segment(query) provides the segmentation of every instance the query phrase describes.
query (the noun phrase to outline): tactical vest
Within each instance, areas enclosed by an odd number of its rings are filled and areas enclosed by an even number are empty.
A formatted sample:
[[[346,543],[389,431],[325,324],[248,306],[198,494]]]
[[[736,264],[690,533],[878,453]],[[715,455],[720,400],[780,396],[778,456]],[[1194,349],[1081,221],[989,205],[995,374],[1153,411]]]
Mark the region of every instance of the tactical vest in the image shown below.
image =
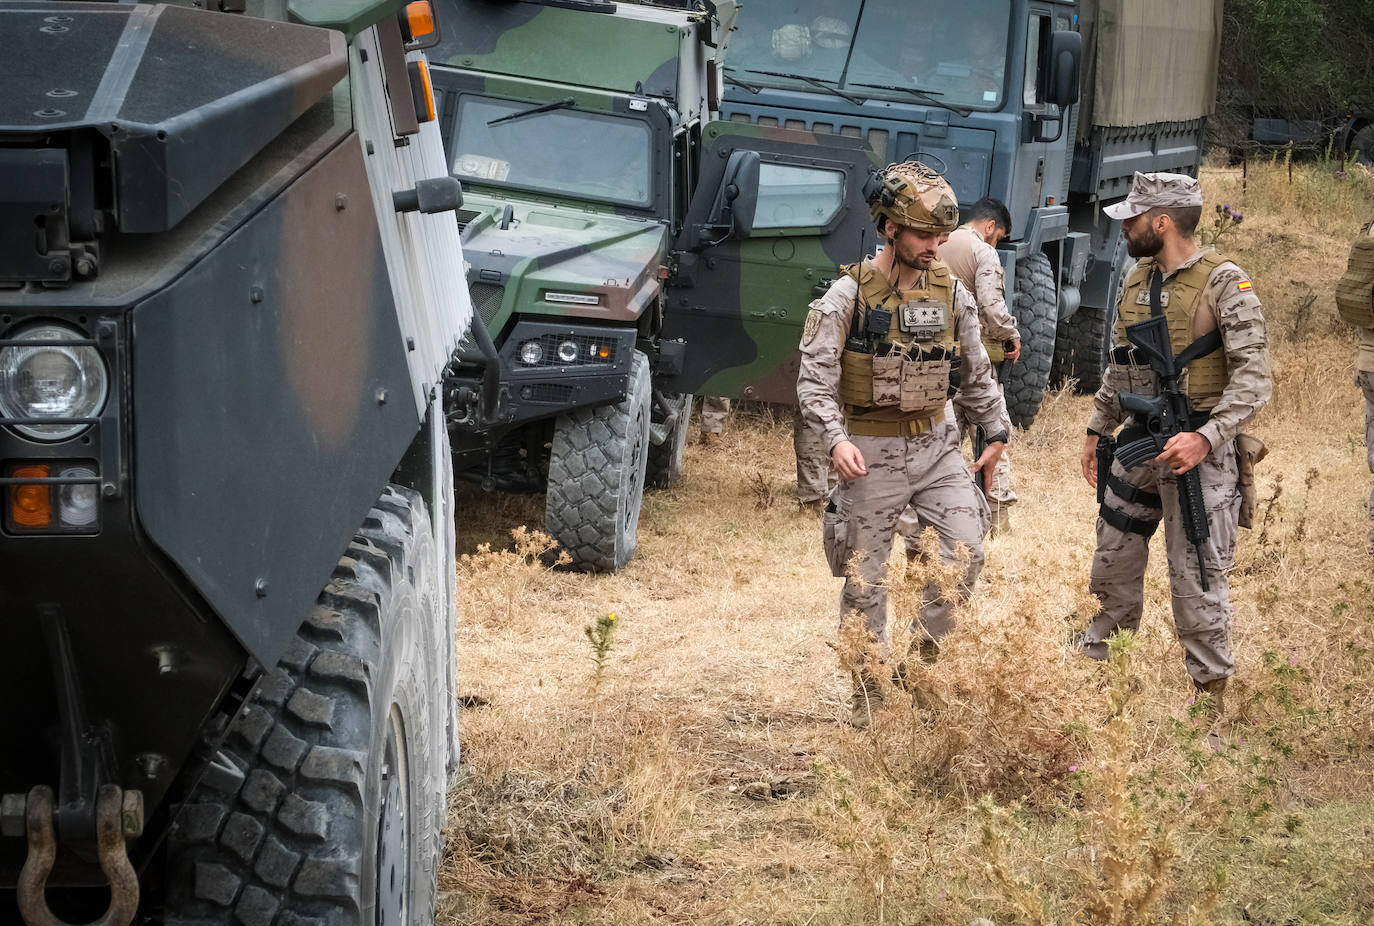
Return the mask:
[[[1370,226],[1365,226],[1361,236],[1356,240],[1349,255],[1347,269],[1337,284],[1336,301],[1340,318],[1347,323],[1361,328],[1374,328],[1374,237],[1370,237]]]
[[[937,258],[925,273],[925,288],[896,292],[882,274],[864,263],[843,267],[843,272],[858,283],[851,331],[863,331],[870,309],[883,309],[892,313],[885,341],[874,345],[872,351],[855,349],[852,338],[842,352],[839,396],[849,421],[899,422],[942,416],[949,392],[951,367],[958,354],[953,277],[946,265]]]
[[[1213,271],[1228,259],[1212,250],[1164,283],[1161,290],[1161,304],[1168,326],[1172,351],[1176,356],[1194,341],[1194,319],[1200,297]],[[1215,406],[1227,383],[1228,374],[1224,349],[1219,349],[1187,364],[1185,383],[1186,391],[1196,409],[1207,410]],[[1118,343],[1127,344],[1125,329],[1127,325],[1149,319],[1151,314],[1150,297],[1150,278],[1156,266],[1151,258],[1141,258],[1129,277],[1122,294],[1115,332]],[[1138,391],[1142,378],[1150,380],[1158,392],[1157,379],[1144,361],[1119,364],[1114,353],[1112,366],[1125,367],[1123,380],[1132,384],[1131,391]]]

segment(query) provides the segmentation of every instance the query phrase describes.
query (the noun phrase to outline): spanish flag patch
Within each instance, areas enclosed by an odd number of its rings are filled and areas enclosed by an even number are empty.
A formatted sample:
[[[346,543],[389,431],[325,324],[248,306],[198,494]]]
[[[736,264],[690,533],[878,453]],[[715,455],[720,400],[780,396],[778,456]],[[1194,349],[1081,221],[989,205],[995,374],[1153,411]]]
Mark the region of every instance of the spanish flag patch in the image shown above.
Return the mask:
[[[1237,288],[1241,291],[1248,291],[1252,289],[1252,283],[1248,280],[1242,280],[1237,284]]]

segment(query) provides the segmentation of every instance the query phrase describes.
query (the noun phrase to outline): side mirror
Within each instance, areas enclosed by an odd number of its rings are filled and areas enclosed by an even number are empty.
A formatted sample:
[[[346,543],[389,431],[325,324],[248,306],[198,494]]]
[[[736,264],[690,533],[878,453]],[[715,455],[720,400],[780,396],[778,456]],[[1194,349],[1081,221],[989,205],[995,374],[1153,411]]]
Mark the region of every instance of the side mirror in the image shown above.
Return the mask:
[[[727,162],[720,188],[709,219],[710,224],[728,228],[729,236],[737,238],[747,238],[752,231],[757,205],[761,157],[757,151],[740,149],[731,153]]]
[[[1082,54],[1082,36],[1075,31],[1062,30],[1053,32],[1051,37],[1046,101],[1064,108],[1079,101],[1080,90],[1079,86]]]

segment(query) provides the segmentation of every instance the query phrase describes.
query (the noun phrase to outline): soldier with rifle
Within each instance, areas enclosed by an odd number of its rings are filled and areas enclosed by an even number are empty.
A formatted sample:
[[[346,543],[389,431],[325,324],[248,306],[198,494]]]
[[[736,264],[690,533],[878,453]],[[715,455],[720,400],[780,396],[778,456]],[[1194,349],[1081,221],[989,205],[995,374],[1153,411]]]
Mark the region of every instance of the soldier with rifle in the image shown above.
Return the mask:
[[[1213,695],[1213,712],[1220,715],[1226,680],[1235,670],[1231,647],[1232,618],[1227,573],[1232,566],[1238,526],[1248,526],[1253,509],[1253,466],[1263,454],[1263,445],[1242,430],[1272,394],[1272,376],[1261,304],[1245,272],[1211,248],[1199,247],[1193,236],[1202,212],[1202,193],[1195,179],[1171,173],[1136,174],[1127,200],[1104,209],[1109,217],[1122,220],[1129,255],[1139,260],[1122,290],[1109,367],[1096,397],[1081,458],[1083,477],[1098,490],[1100,506],[1090,588],[1101,606],[1080,641],[1086,656],[1106,659],[1106,638],[1119,629],[1135,630],[1140,625],[1149,539],[1163,519],[1175,624],[1186,667],[1197,689]]]

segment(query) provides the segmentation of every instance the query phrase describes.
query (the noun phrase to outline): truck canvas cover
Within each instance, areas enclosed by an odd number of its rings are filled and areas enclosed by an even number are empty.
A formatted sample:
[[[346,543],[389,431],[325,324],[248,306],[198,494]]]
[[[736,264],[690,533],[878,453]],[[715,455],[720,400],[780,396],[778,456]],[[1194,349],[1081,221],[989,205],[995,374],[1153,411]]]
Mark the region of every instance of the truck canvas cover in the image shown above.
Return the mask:
[[[1222,0],[1086,0],[1081,5],[1079,26],[1085,42],[1079,136],[1086,136],[1093,126],[1128,126],[1191,121],[1212,113],[1216,93],[1219,37],[1221,33]]]

